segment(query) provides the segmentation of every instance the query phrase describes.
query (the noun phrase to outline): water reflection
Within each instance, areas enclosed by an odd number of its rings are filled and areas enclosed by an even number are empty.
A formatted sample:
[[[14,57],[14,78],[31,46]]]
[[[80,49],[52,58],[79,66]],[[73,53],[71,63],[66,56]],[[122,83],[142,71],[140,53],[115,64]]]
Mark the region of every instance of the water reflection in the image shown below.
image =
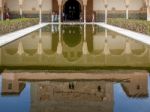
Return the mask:
[[[6,97],[14,94],[19,96],[25,87],[27,81],[30,81],[31,85],[30,86],[30,91],[31,101],[30,112],[50,112],[48,111],[57,112],[94,112],[113,112],[114,108],[115,102],[119,102],[114,99],[114,93],[118,94],[120,90],[117,90],[118,93],[114,92],[114,85],[119,83],[124,91],[125,95],[129,98],[135,98],[139,102],[143,99],[149,98],[148,85],[148,73],[144,71],[119,71],[115,72],[109,71],[103,71],[100,73],[54,73],[44,72],[12,71],[5,71],[2,75],[2,87],[1,94]],[[136,107],[131,107],[134,108],[136,112]],[[122,102],[122,106],[123,104],[125,102]],[[146,109],[149,107],[145,107]]]
[[[134,67],[150,67],[150,61],[149,56],[150,54],[149,47],[143,44],[118,34],[99,27],[94,25],[71,25],[73,26],[67,25],[51,25],[53,26],[48,26],[44,28],[34,32],[28,35],[23,38],[9,44],[1,48],[0,49],[0,65],[3,66],[47,66],[51,67],[54,66],[59,67],[64,66],[73,66],[82,67],[80,66],[93,67],[121,66],[123,67],[127,66]]]

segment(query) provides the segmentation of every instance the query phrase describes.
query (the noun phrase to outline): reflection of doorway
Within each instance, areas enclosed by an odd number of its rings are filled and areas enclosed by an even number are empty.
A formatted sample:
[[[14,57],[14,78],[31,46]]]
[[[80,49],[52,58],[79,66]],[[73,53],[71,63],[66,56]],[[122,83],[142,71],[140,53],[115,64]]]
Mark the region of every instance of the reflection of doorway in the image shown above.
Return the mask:
[[[81,7],[80,3],[76,0],[68,0],[64,5],[64,10],[63,10],[65,18],[65,20],[79,20],[80,18]]]

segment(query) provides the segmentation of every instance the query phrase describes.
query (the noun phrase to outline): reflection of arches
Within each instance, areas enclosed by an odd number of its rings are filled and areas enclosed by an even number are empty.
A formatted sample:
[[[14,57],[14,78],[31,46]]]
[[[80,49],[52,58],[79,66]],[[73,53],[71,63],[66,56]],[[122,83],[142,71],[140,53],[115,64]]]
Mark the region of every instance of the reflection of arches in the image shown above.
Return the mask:
[[[18,49],[19,41],[15,42],[14,42],[10,44],[9,44],[4,48],[6,53],[10,55],[15,55],[18,51]]]
[[[64,27],[63,30],[64,30],[63,35],[63,41],[64,41],[67,46],[68,44],[68,47],[74,47],[80,43],[81,42],[81,38],[80,27],[78,26],[66,26],[68,27]]]
[[[23,38],[22,42],[24,50],[24,52],[30,55],[33,55],[37,53],[38,46],[39,40],[38,36],[39,38],[39,33],[38,32],[34,32],[32,33],[24,38]]]
[[[43,51],[45,54],[50,55],[54,53],[55,52],[53,48],[53,43],[52,45],[53,41],[53,38],[51,33],[49,32],[45,32],[43,33],[42,34],[42,41]]]
[[[115,35],[117,36],[114,35],[110,35],[112,36],[108,37],[108,44],[110,49],[110,53],[113,55],[121,55],[124,51],[126,44],[126,39],[120,35]]]
[[[77,0],[68,0],[68,2],[67,0],[63,6],[65,7],[63,7],[63,11],[65,15],[65,18],[68,20],[79,20],[80,18],[81,9],[81,5],[79,1]]]
[[[136,55],[140,55],[144,53],[145,53],[146,49],[145,45],[137,42],[135,41],[130,41],[130,43],[132,54]]]
[[[105,44],[105,39],[104,37],[103,39],[104,35],[103,33],[97,33],[97,34],[93,36],[93,47],[91,48],[93,48],[91,52],[90,50],[91,53],[95,55],[100,54],[103,52]],[[89,44],[90,44],[90,43],[89,42]]]
[[[62,38],[63,42],[62,40],[63,44],[62,42],[63,46],[63,55],[67,60],[71,62],[74,61],[78,60],[82,55],[82,44],[83,46],[82,41],[83,39],[81,34],[81,30],[80,26],[68,26],[68,24],[66,28],[66,26],[62,27],[63,33]]]

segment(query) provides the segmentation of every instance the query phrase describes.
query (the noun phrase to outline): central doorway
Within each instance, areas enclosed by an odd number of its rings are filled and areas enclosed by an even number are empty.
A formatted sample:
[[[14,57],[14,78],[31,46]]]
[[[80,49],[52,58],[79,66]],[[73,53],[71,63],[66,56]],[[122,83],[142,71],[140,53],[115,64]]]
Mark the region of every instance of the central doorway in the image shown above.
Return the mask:
[[[63,17],[66,22],[67,20],[72,21],[72,20],[76,21],[80,20],[81,6],[81,4],[76,0],[69,0],[64,4]]]

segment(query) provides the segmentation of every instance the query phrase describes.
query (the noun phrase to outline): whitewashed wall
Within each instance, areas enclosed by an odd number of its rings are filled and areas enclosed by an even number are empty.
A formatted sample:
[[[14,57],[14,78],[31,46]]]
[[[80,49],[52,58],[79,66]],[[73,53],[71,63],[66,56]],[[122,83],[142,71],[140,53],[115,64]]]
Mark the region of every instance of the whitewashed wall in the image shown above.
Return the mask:
[[[26,12],[31,12],[38,11],[38,4],[37,0],[24,0],[23,9]],[[124,0],[108,0],[108,7],[109,5],[108,9],[111,10],[113,8],[115,8],[117,10],[125,10],[125,4]],[[131,0],[129,9],[132,10],[138,10],[143,6],[144,2],[144,0]],[[9,8],[10,8],[11,11],[17,11],[19,10],[18,1],[20,0],[6,0]],[[94,4],[93,2],[93,7],[95,11],[100,10],[104,10],[104,4],[103,0],[93,0]],[[52,0],[43,0],[43,11],[51,11],[52,9]]]
[[[108,8],[110,11],[113,7],[114,8],[117,10],[125,10],[125,4],[124,0],[108,0]],[[131,2],[130,1],[130,5],[129,9],[132,10],[139,10],[143,5],[144,4],[144,0],[130,0]],[[104,4],[103,0],[93,0],[93,7],[95,11],[100,10],[104,10]]]
[[[24,0],[23,5],[23,11],[28,12],[38,11],[38,0]],[[13,11],[18,11],[19,9],[19,4],[18,6],[19,2],[18,1],[20,0],[6,0],[7,2],[7,4],[10,10]],[[52,9],[52,0],[43,0],[43,5],[42,10],[45,11],[50,12]]]
[[[11,11],[15,11],[19,10],[19,0],[6,0],[7,4],[7,5]]]

